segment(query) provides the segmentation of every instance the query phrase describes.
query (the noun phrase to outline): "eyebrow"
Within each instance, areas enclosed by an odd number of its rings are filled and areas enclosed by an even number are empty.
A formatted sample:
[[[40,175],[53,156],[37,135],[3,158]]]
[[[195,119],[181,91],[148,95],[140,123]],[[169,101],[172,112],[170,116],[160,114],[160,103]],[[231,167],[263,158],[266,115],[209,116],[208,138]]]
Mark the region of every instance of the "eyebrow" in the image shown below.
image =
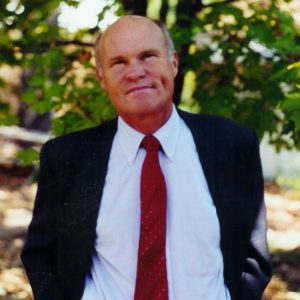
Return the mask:
[[[148,49],[143,51],[138,55],[141,56],[147,54],[153,54],[151,53],[158,55],[160,54],[160,51],[156,49]]]
[[[108,59],[108,63],[110,64],[116,61],[124,59],[124,57],[120,56],[116,56]]]
[[[144,50],[140,53],[137,55],[140,57],[146,54],[150,54],[152,53],[156,55],[159,55],[160,51],[154,48],[149,48],[151,49]],[[116,61],[125,59],[125,57],[121,55],[117,55],[119,56],[115,56],[108,59],[108,64],[111,64],[115,62]]]

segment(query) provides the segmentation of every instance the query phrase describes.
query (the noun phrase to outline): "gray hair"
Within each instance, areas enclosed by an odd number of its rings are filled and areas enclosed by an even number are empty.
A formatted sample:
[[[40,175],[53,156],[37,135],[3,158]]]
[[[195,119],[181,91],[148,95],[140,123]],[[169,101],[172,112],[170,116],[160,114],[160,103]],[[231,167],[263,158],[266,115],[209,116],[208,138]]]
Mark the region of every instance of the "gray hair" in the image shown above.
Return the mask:
[[[163,34],[164,39],[168,50],[168,55],[171,62],[173,58],[173,54],[175,50],[175,47],[172,39],[170,33],[166,27],[166,26],[163,22],[159,21],[153,21],[161,30]]]
[[[149,19],[151,21],[158,26],[161,30],[162,31],[166,46],[167,47],[169,60],[172,61],[173,57],[173,54],[175,50],[174,44],[170,34],[166,27],[164,23],[160,21],[156,21]],[[96,39],[94,46],[94,52],[95,56],[96,66],[97,69],[100,74],[102,73],[102,68],[99,57],[100,55],[100,43],[103,33],[104,32],[100,32],[100,33]]]

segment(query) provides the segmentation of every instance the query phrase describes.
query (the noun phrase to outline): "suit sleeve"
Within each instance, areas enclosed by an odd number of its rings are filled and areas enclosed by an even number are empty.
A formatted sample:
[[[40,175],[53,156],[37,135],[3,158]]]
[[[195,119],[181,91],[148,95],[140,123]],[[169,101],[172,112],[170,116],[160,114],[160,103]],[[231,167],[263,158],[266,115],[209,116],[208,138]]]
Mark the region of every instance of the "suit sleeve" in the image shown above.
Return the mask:
[[[22,261],[32,288],[35,300],[59,300],[58,290],[57,258],[56,223],[56,204],[58,193],[58,186],[53,172],[50,167],[48,159],[48,142],[42,148],[40,156],[40,169],[38,186],[33,213],[33,217],[29,226],[26,241],[21,256]]]
[[[271,278],[272,274],[271,264],[267,244],[267,231],[266,212],[264,200],[264,185],[259,150],[259,144],[256,135],[254,145],[252,149],[249,167],[249,183],[249,193],[252,193],[254,206],[252,208],[252,212],[255,221],[252,227],[251,236],[247,249],[239,291],[237,300],[260,300],[264,290]]]

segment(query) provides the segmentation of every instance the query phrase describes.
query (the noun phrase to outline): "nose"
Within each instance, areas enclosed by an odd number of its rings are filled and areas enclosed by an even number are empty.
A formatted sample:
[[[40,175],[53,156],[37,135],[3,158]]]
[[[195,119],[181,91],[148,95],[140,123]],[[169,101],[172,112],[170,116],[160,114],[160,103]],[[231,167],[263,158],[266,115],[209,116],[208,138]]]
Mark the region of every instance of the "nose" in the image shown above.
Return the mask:
[[[146,73],[145,69],[141,62],[137,61],[133,62],[129,65],[127,75],[126,73],[126,78],[131,81],[136,81],[140,79],[145,77]]]

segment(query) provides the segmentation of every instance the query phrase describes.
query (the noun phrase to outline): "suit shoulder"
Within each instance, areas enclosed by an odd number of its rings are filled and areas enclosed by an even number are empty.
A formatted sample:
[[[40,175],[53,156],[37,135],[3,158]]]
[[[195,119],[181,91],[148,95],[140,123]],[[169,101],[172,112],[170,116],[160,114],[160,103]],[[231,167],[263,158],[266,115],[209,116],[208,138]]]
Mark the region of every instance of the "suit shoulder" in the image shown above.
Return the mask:
[[[80,162],[86,157],[95,157],[104,153],[110,148],[117,128],[117,124],[116,119],[112,121],[106,122],[98,126],[82,130],[51,139],[42,146],[40,154],[40,160],[48,161],[48,164],[55,170],[59,170],[66,169],[71,170],[70,165],[75,166],[80,165]],[[64,167],[68,165],[68,168]]]
[[[42,147],[52,147],[57,148],[64,147],[62,148],[73,146],[73,147],[77,145],[87,144],[91,142],[94,142],[99,139],[104,140],[111,139],[114,135],[116,131],[117,127],[117,123],[116,119],[112,119],[114,120],[109,121],[97,126],[85,129],[70,133],[61,136],[55,137],[47,141]]]
[[[187,124],[190,128],[190,129],[198,131],[200,130],[204,130],[214,135],[228,139],[228,138],[239,139],[244,139],[251,140],[256,137],[256,133],[251,129],[236,122],[232,120],[221,116],[204,114],[192,114],[187,112],[179,111],[179,114],[182,118]]]

